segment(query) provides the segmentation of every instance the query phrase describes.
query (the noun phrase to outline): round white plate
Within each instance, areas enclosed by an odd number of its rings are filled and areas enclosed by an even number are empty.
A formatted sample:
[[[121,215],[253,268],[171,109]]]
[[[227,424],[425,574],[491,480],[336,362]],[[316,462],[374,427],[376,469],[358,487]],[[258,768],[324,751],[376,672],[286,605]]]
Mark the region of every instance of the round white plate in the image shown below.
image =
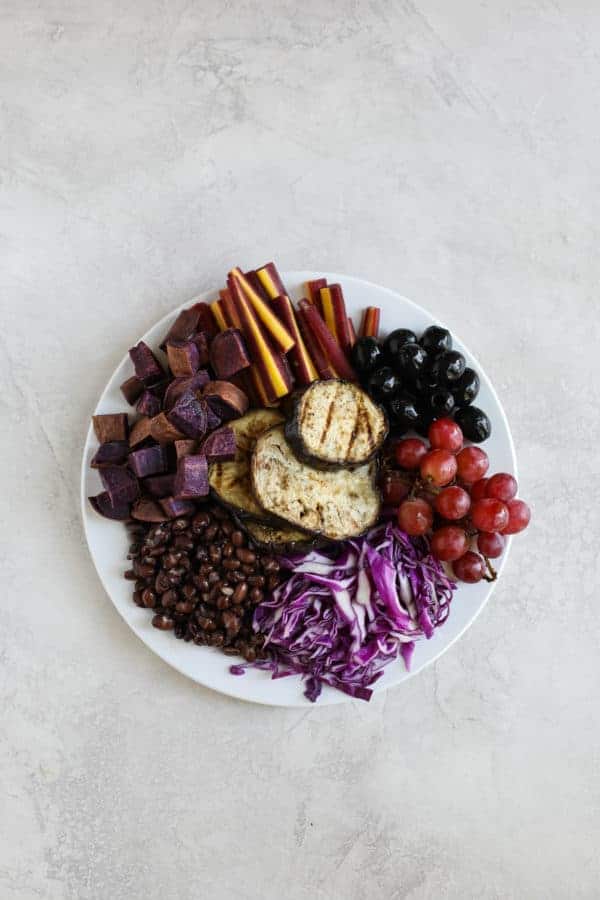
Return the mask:
[[[308,706],[299,675],[272,681],[268,672],[248,669],[243,677],[229,674],[229,666],[236,661],[211,648],[201,647],[174,638],[173,633],[153,629],[149,612],[137,607],[132,600],[132,583],[124,580],[123,573],[127,567],[128,538],[125,527],[120,523],[107,520],[95,513],[86,498],[102,490],[97,471],[91,470],[89,464],[98,444],[90,424],[83,454],[81,481],[82,514],[88,546],[102,584],[119,613],[139,638],[155,653],[181,673],[203,685],[228,695],[249,701],[282,706]],[[358,326],[362,310],[367,306],[381,307],[381,327],[384,334],[398,327],[405,327],[420,332],[436,321],[426,310],[391,290],[362,280],[332,273],[283,272],[283,279],[293,297],[300,298],[302,284],[311,278],[326,277],[330,283],[341,283],[349,312]],[[484,581],[476,585],[460,585],[453,598],[449,619],[429,641],[417,642],[410,674],[401,660],[389,665],[373,689],[378,692],[403,682],[439,657],[467,630],[490,597],[494,586]],[[499,400],[481,365],[460,341],[451,327],[455,345],[478,372],[481,380],[480,393],[476,403],[486,411],[492,422],[492,436],[484,445],[494,471],[517,472],[514,448],[506,417]],[[131,412],[118,387],[133,372],[127,353],[110,379],[99,400],[95,413]],[[141,337],[155,351],[179,311],[180,307],[168,314]],[[318,701],[319,705],[347,702],[352,698],[326,686]],[[217,299],[217,292],[209,292],[189,301],[184,308],[197,301]],[[507,557],[511,539],[497,569],[502,569]],[[140,338],[131,335],[128,346],[135,344]]]

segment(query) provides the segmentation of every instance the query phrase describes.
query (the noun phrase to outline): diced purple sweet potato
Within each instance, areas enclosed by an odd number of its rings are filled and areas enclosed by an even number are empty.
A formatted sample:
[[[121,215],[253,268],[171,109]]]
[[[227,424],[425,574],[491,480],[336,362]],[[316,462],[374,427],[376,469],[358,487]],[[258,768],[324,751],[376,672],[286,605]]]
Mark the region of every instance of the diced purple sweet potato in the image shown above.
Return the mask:
[[[115,504],[111,499],[110,494],[106,491],[94,496],[88,498],[90,503],[97,513],[106,518],[120,521],[127,520],[130,516],[130,503],[119,500]]]
[[[228,427],[223,427],[209,435],[204,442],[201,449],[202,453],[206,456],[208,463],[219,462],[231,460],[235,457],[236,447],[236,442],[234,433],[232,429]]]
[[[174,444],[177,460],[184,456],[196,454],[198,446],[198,441],[191,439],[185,439],[174,442]]]
[[[123,441],[127,440],[128,434],[128,415],[125,413],[118,413],[114,414],[105,414],[93,416],[93,427],[97,438],[100,444],[116,441]]]
[[[144,478],[153,475],[164,473],[167,469],[167,459],[165,447],[159,445],[155,445],[130,452],[128,462],[131,469],[138,478]]]
[[[210,380],[210,376],[206,370],[202,369],[190,377],[182,377],[173,379],[166,390],[163,401],[163,409],[168,412],[175,404],[181,395],[187,390],[200,391]]]
[[[203,437],[207,428],[207,410],[205,401],[197,398],[193,391],[187,390],[178,400],[168,414],[169,421],[184,434],[191,438],[197,439]]]
[[[198,322],[198,331],[205,332],[209,341],[218,331],[218,327],[209,305],[205,302],[198,302],[190,308],[197,311],[199,317]]]
[[[209,496],[208,467],[206,457],[202,455],[193,455],[180,458],[177,465],[177,472],[175,483],[174,496],[179,499],[191,499]]]
[[[248,409],[249,403],[247,395],[240,389],[228,381],[216,380],[210,382],[204,387],[202,395],[214,413],[224,421],[243,416]]]
[[[133,505],[131,511],[131,517],[139,521],[156,523],[166,521],[168,517],[157,502],[153,499],[144,497],[136,501]]]
[[[207,403],[207,432],[211,432],[215,430],[221,426],[222,420]]]
[[[210,349],[210,363],[218,378],[225,380],[250,366],[251,362],[244,338],[239,330],[235,328],[229,328],[219,334],[213,339]]]
[[[150,434],[159,444],[171,443],[186,437],[175,425],[171,423],[163,411],[159,415],[150,420]]]
[[[159,501],[162,508],[166,515],[170,518],[177,518],[183,516],[195,514],[196,508],[195,503],[192,501],[178,498],[171,496],[162,499]]]
[[[175,474],[169,473],[145,478],[142,484],[142,488],[153,498],[160,499],[172,495],[174,490]]]
[[[127,441],[111,441],[100,445],[90,464],[91,468],[103,468],[113,466],[120,466],[126,464],[129,451],[129,446]]]
[[[147,387],[157,383],[165,378],[165,372],[154,354],[145,342],[141,341],[129,350],[129,355],[134,365],[136,377]]]
[[[115,505],[132,502],[138,498],[140,493],[138,481],[135,475],[129,469],[122,467],[108,467],[99,470],[100,478],[105,489],[111,498],[111,502]]]
[[[133,406],[141,395],[144,389],[144,385],[136,375],[133,375],[124,382],[120,387],[121,392],[128,403]]]
[[[138,446],[151,438],[151,420],[147,417],[142,417],[133,424],[129,437],[129,444],[130,448]]]
[[[161,411],[161,399],[154,393],[151,390],[145,389],[139,398],[136,407],[137,412],[152,419],[156,415]]]
[[[209,349],[210,341],[210,336],[204,331],[200,331],[191,338],[198,350],[199,358],[199,366],[205,366],[209,363],[210,355]]]
[[[171,326],[164,340],[160,345],[163,350],[170,341],[187,341],[194,335],[198,327],[200,316],[200,310],[193,306],[192,307],[181,311]]]
[[[191,377],[199,369],[200,363],[200,357],[197,345],[192,341],[168,341],[166,349],[169,364],[172,374],[176,377]]]

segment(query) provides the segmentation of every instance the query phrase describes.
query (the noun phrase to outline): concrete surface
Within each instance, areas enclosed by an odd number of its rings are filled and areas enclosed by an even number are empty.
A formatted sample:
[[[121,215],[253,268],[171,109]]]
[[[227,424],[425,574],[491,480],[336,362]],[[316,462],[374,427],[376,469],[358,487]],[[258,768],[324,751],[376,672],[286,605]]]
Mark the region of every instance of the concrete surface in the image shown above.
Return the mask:
[[[2,523],[0,893],[1,900],[196,900],[324,900],[596,898],[599,893],[599,680],[598,445],[600,214],[598,186],[600,8],[592,0],[293,2],[3,0],[0,4],[0,222]],[[532,501],[536,524],[517,544],[493,601],[467,636],[432,669],[370,704],[289,712],[237,703],[198,688],[171,671],[133,638],[104,595],[84,546],[78,511],[79,459],[88,416],[103,385],[127,345],[170,307],[221,281],[226,268],[272,259],[283,267],[346,271],[399,289],[448,320],[485,362],[509,414],[518,451],[523,495]]]

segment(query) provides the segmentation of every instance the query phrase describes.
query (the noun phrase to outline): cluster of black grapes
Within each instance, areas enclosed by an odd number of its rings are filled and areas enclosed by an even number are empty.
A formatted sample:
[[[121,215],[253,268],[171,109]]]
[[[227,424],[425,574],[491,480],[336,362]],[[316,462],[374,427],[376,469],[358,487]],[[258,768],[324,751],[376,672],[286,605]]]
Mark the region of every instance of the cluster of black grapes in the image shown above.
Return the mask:
[[[411,431],[426,435],[432,422],[439,418],[452,417],[460,427],[465,437],[472,442],[480,443],[491,435],[491,423],[484,411],[472,405],[479,391],[480,381],[476,371],[466,365],[464,356],[452,348],[452,337],[449,331],[439,326],[429,326],[418,340],[416,333],[406,329],[398,329],[390,333],[382,343],[371,337],[360,338],[352,350],[352,361],[367,392],[386,408],[390,420],[391,434],[396,437]]]

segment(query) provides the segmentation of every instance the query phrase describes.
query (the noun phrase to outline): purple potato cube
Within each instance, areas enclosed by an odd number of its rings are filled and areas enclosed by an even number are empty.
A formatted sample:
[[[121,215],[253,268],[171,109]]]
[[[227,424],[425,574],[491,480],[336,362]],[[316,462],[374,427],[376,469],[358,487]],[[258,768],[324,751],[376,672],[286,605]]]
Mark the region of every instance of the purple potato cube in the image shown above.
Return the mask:
[[[91,468],[103,468],[113,466],[121,466],[126,464],[129,451],[128,441],[111,441],[100,445],[90,464]]]
[[[160,499],[172,495],[174,490],[175,473],[168,473],[145,478],[142,484],[143,489],[153,498]]]
[[[236,450],[236,444],[235,435],[232,429],[228,427],[223,427],[209,435],[204,442],[202,446],[202,451],[206,457],[209,464],[215,462],[220,462],[234,459]]]
[[[139,485],[136,477],[132,472],[125,468],[121,467],[107,467],[99,470],[100,478],[105,489],[108,493],[113,505],[132,502],[139,497]]]
[[[133,406],[136,402],[144,390],[144,383],[134,375],[133,375],[124,382],[120,387],[121,392],[128,403]]]
[[[171,371],[175,377],[191,377],[199,369],[200,363],[200,355],[197,345],[192,341],[169,341],[166,348],[168,360]]]
[[[134,366],[136,377],[146,386],[150,386],[165,379],[165,374],[159,362],[151,350],[146,343],[142,341],[128,351]]]
[[[119,500],[114,504],[108,492],[102,492],[96,496],[88,498],[90,503],[97,513],[106,518],[120,521],[127,520],[130,516],[130,507],[129,503]]]
[[[159,500],[162,509],[169,518],[175,518],[194,514],[196,510],[195,502],[170,496]]]
[[[251,360],[244,339],[240,331],[235,328],[229,328],[219,334],[213,339],[210,349],[210,359],[211,365],[216,374],[218,379],[226,380],[251,365]]]
[[[166,471],[168,467],[167,456],[164,446],[158,445],[154,446],[146,447],[136,450],[130,452],[128,461],[130,467],[137,477],[141,478],[162,473]]]
[[[183,456],[178,460],[174,496],[179,499],[192,499],[209,496],[208,468],[207,461],[204,455]]]
[[[152,418],[160,413],[161,409],[161,400],[152,391],[145,389],[141,395],[137,403],[136,408],[137,412],[147,417]]]
[[[168,414],[168,419],[177,429],[188,437],[196,439],[203,437],[207,429],[207,410],[206,403],[202,400],[197,398],[193,390],[186,390],[178,400]]]

